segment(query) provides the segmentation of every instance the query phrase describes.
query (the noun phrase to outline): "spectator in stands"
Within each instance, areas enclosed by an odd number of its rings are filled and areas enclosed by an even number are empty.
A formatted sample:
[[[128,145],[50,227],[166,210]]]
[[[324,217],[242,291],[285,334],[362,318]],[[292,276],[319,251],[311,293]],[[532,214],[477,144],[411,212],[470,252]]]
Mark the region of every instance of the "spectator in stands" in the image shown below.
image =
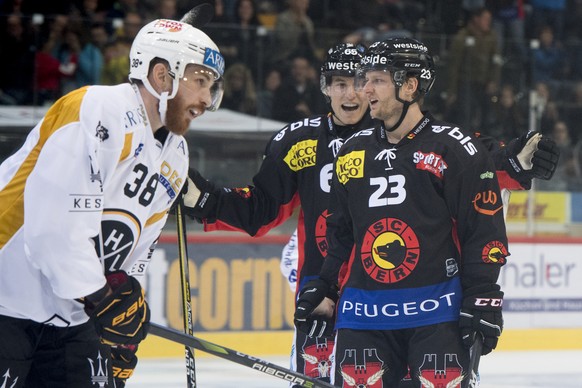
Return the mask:
[[[314,82],[312,75],[313,67],[307,57],[298,56],[291,60],[291,73],[289,77],[284,77],[283,82],[275,94],[273,102],[273,118],[285,122],[292,122],[312,115],[325,113],[326,109],[326,104],[318,83]]]
[[[281,84],[282,80],[281,72],[276,68],[271,68],[266,74],[264,80],[264,84],[262,88],[257,94],[257,115],[260,117],[271,118],[273,117],[272,113],[273,101],[277,90]]]
[[[103,83],[107,85],[113,85],[126,82],[128,74],[129,64],[129,54],[131,43],[139,30],[143,25],[143,19],[137,12],[127,12],[121,29],[116,32],[116,38],[112,45],[108,45],[104,53],[104,62],[102,78]]]
[[[485,8],[479,8],[472,13],[466,26],[457,32],[452,40],[447,67],[449,72],[448,77],[447,103],[448,113],[451,121],[457,122],[466,128],[479,131],[482,127],[492,97],[497,93],[502,61],[499,52],[496,35],[491,29],[492,16],[490,11]]]
[[[572,88],[571,92],[566,99],[561,105],[561,115],[568,126],[572,130],[571,134],[575,142],[580,142],[582,139],[582,130],[580,127],[580,123],[582,123],[582,81],[578,81],[571,86]]]
[[[535,36],[539,35],[543,27],[550,26],[554,32],[557,39],[561,41],[564,39],[564,27],[567,9],[567,0],[528,0],[532,10],[531,20],[532,26],[531,36]]]
[[[548,26],[543,26],[540,31],[538,40],[539,46],[532,49],[532,61],[531,65],[532,71],[532,83],[542,82],[551,83],[561,78],[565,72],[566,58],[560,42],[555,39],[552,27]]]
[[[538,117],[537,129],[544,134],[552,131],[556,122],[560,119],[560,114],[557,103],[554,98],[550,87],[547,83],[539,82],[535,86],[535,90],[537,97],[537,101],[538,103],[536,109]]]
[[[576,181],[576,177],[574,157],[574,147],[568,126],[564,121],[556,121],[549,135],[556,143],[560,151],[560,158],[555,172],[551,180],[552,181],[546,181],[538,180],[540,190],[551,191],[565,191],[569,190],[569,186]]]
[[[491,10],[493,19],[492,26],[497,35],[498,44],[501,54],[509,60],[515,59],[519,65],[526,63],[527,57],[527,47],[525,37],[525,19],[524,0],[491,0],[487,2],[487,7]]]
[[[257,35],[257,28],[260,24],[257,16],[255,2],[254,0],[237,0],[236,5],[234,22],[227,26],[219,24],[214,28],[210,25],[209,33],[213,39],[218,45],[220,50],[224,57],[227,68],[231,65],[240,62],[246,64],[251,71],[255,80],[258,73],[258,57],[261,43],[260,39]],[[263,48],[263,59],[266,54]]]
[[[221,107],[251,115],[255,115],[257,111],[257,96],[253,78],[250,70],[244,63],[236,63],[227,68],[224,74],[224,95],[221,103]]]
[[[493,107],[487,127],[486,134],[498,140],[506,143],[513,139],[518,137],[528,131],[527,112],[517,99],[515,91],[512,85],[508,84],[504,84],[500,89],[499,95],[495,100]]]
[[[315,41],[315,32],[314,25],[307,13],[310,0],[287,0],[287,8],[278,14],[276,21],[273,40],[274,46],[270,53],[272,56],[271,60],[273,64],[282,64],[294,57],[301,56],[310,61],[321,60]]]
[[[32,102],[31,88],[33,83],[33,65],[34,61],[33,46],[33,38],[27,30],[21,14],[13,13],[2,19],[2,25],[0,37],[0,80],[0,104],[7,105],[23,105]]]

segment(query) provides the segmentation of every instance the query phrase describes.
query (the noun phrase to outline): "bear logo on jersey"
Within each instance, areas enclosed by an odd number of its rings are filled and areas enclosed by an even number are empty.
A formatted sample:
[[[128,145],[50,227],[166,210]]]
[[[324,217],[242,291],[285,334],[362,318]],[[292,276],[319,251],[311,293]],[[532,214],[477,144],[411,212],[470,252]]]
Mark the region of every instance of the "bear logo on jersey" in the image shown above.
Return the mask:
[[[363,239],[361,251],[361,258],[363,266],[368,275],[378,282],[385,283],[394,283],[400,281],[410,275],[415,268],[418,262],[420,254],[420,249],[418,239],[414,231],[404,221],[394,218],[386,218],[378,221],[369,227]]]

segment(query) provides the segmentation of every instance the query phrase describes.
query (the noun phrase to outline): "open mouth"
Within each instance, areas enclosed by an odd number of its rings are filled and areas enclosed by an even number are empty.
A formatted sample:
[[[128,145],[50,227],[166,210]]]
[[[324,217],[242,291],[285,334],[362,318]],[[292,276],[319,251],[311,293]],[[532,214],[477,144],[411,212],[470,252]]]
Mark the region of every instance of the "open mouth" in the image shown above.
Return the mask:
[[[359,105],[357,104],[342,104],[341,106],[344,111],[351,112],[357,111],[359,109]]]

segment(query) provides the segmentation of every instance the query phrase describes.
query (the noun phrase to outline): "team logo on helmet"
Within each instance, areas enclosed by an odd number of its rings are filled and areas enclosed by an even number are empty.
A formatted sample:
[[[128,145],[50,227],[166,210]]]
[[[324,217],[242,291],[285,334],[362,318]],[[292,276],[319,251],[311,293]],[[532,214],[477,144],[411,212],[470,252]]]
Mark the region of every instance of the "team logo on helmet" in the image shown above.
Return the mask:
[[[400,281],[410,275],[413,271],[418,263],[420,253],[420,249],[418,239],[412,228],[403,221],[396,218],[386,218],[378,221],[369,227],[362,242],[361,253],[361,258],[364,269],[372,279],[382,283],[395,283]]]

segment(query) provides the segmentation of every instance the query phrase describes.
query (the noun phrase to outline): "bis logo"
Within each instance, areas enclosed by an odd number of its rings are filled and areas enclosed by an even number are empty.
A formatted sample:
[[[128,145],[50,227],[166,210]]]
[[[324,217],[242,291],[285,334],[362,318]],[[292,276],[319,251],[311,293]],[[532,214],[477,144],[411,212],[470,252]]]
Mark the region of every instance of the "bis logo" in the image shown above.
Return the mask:
[[[400,281],[410,275],[417,265],[420,253],[418,238],[412,228],[400,219],[392,218],[386,218],[378,221],[369,227],[363,239],[361,251],[361,259],[365,270],[371,278],[382,283],[394,283]]]

